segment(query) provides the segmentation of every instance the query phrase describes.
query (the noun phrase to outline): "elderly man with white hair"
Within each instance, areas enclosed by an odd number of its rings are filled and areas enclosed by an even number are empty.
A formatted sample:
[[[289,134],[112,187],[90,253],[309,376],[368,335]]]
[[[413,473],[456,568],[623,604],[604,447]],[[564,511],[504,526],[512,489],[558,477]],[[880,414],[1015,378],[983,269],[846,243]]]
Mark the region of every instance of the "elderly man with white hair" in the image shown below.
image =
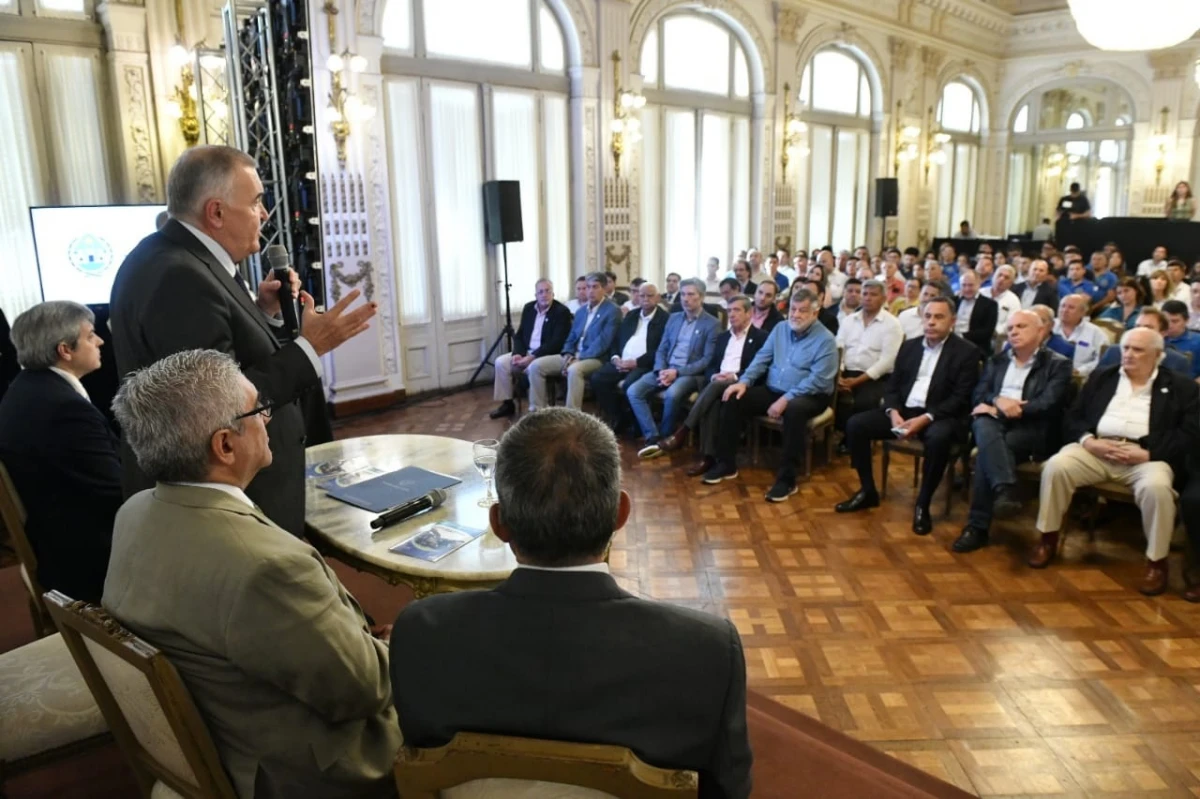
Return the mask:
[[[1200,440],[1200,387],[1185,375],[1159,367],[1164,351],[1164,340],[1157,331],[1137,327],[1122,336],[1122,362],[1120,367],[1101,367],[1094,372],[1067,415],[1063,431],[1069,444],[1048,460],[1042,473],[1037,528],[1042,537],[1028,565],[1044,569],[1057,553],[1061,523],[1076,489],[1109,481],[1121,483],[1132,488],[1147,538],[1147,569],[1138,590],[1149,597],[1164,592],[1168,581],[1167,558],[1175,522],[1175,479],[1183,477],[1187,456]]]
[[[1057,320],[1054,325],[1054,332],[1073,347],[1073,365],[1075,373],[1088,376],[1096,367],[1100,358],[1102,348],[1110,342],[1108,335],[1100,328],[1088,320],[1087,315],[1090,304],[1089,298],[1081,294],[1069,294],[1060,301]]]
[[[980,295],[994,300],[997,304],[997,316],[996,335],[1002,335],[1007,333],[1007,320],[1010,314],[1022,308],[1020,299],[1010,290],[1016,279],[1016,271],[1012,265],[1002,265],[996,269],[993,275],[991,284],[980,288]]]

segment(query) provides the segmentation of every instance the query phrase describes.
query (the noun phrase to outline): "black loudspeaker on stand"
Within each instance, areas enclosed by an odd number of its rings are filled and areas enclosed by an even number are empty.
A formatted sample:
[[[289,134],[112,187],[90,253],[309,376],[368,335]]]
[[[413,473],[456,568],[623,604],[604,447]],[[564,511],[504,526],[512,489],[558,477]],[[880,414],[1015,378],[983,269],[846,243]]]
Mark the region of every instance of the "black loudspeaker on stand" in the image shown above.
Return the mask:
[[[876,178],[875,195],[875,217],[884,219],[883,227],[881,235],[881,256],[886,245],[886,218],[898,216],[898,179],[894,177],[882,177]]]
[[[512,180],[484,182],[483,189],[485,232],[488,244],[501,244],[503,257],[503,282],[505,294],[505,325],[471,377],[468,387],[473,387],[479,375],[486,366],[494,364],[493,357],[501,342],[505,342],[510,353],[512,349],[515,332],[512,323],[510,291],[507,256],[507,243],[523,241],[523,229],[521,211],[519,182]]]

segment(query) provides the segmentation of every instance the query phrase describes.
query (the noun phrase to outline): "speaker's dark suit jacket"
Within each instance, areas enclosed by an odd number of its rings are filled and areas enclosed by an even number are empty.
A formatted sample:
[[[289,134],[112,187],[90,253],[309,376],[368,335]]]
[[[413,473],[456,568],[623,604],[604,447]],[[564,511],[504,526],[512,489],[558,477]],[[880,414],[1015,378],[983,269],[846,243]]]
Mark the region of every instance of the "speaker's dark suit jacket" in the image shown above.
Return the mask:
[[[672,605],[639,599],[621,590],[611,576],[602,573],[542,571],[519,568],[495,590],[436,595],[407,605],[394,624],[390,665],[394,699],[406,746],[427,747],[445,744],[458,730],[627,746],[652,766],[698,770],[701,797],[748,797],[751,759],[747,737],[745,663],[739,635],[729,621]]]
[[[20,370],[15,347],[11,340],[11,332],[9,323],[2,310],[0,313],[0,399]]]
[[[213,349],[229,353],[239,362],[246,377],[271,401],[279,403],[267,428],[274,461],[250,483],[246,493],[274,523],[296,535],[302,535],[304,524],[305,418],[297,398],[309,390],[320,390],[320,380],[303,348],[294,343],[282,343],[253,300],[197,238],[174,219],[157,232],[145,238],[127,257],[118,272],[112,289],[111,314],[115,353],[120,374],[125,375],[179,351],[197,348]],[[131,450],[125,444],[122,449],[123,486],[128,496],[153,484],[138,468]]]
[[[738,371],[739,375],[746,370],[770,335],[765,323],[763,329],[757,328],[750,324],[748,328],[746,340],[744,344]],[[721,364],[725,357],[727,347],[732,337],[732,331],[727,329],[717,337],[713,356],[706,371],[706,378],[710,381],[720,370]]]
[[[75,599],[99,603],[108,565],[114,518],[123,500],[117,439],[103,414],[61,376],[48,370],[25,370],[14,379],[0,404],[0,460],[5,464],[27,512],[26,531],[38,559],[38,578],[45,590],[56,589]]]
[[[1022,398],[1026,402],[1018,419],[1008,422],[1009,428],[1018,427],[1033,430],[1031,439],[1037,442],[1033,450],[1034,460],[1044,460],[1060,448],[1064,410],[1071,402],[1073,365],[1070,359],[1043,347],[1034,356],[1032,366],[1023,387]],[[980,403],[994,405],[1001,392],[1006,373],[1012,361],[1012,350],[1006,350],[988,359],[981,377],[974,390],[971,402],[972,408]]]
[[[1177,484],[1182,484],[1189,452],[1200,443],[1200,387],[1186,375],[1161,367],[1152,386],[1149,425],[1149,434],[1138,442],[1149,454],[1150,459],[1168,463],[1174,472]],[[1087,381],[1066,417],[1064,433],[1066,442],[1076,442],[1086,433],[1096,434],[1096,428],[1113,398],[1120,380],[1121,366],[1097,367]]]
[[[998,320],[998,304],[992,299],[977,294],[971,313],[968,330],[962,337],[976,345],[981,351],[981,355],[985,358],[989,357],[994,351],[993,338]],[[956,307],[961,307],[963,300],[961,297],[956,299]]]
[[[1046,279],[1036,288],[1035,303],[1045,305],[1053,309],[1057,309],[1059,301],[1059,297],[1057,289],[1052,280]],[[1014,285],[1012,290],[1020,302],[1022,300],[1024,292],[1029,285],[1025,282]]]
[[[531,301],[524,306],[520,322],[513,344],[513,354],[520,356],[531,354],[538,357],[559,354],[572,326],[573,316],[568,308],[555,299],[547,311],[541,334],[539,348],[531,353],[529,349],[537,316],[537,301]]]
[[[931,378],[924,408],[936,420],[960,417],[965,420],[969,414],[971,397],[979,374],[979,351],[975,346],[956,334],[952,334],[943,342],[943,349]],[[893,373],[884,396],[884,408],[900,410],[906,407],[906,400],[916,380],[924,352],[924,336],[904,341],[898,352]]]
[[[655,312],[648,323],[646,340],[647,348],[645,353],[637,359],[635,371],[642,370],[648,371],[653,369],[655,356],[670,315],[660,307],[656,307]],[[621,356],[626,345],[636,332],[642,312],[641,308],[636,308],[623,316],[618,332],[608,358]]]

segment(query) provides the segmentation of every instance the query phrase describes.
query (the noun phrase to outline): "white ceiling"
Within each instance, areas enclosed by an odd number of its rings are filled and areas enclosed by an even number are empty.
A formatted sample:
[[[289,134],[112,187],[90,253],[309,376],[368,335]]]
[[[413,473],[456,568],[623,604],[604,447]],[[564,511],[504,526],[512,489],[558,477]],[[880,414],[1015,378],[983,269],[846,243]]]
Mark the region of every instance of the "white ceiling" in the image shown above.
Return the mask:
[[[1068,0],[983,0],[988,4],[1013,14],[1023,14],[1064,9],[1068,7]]]

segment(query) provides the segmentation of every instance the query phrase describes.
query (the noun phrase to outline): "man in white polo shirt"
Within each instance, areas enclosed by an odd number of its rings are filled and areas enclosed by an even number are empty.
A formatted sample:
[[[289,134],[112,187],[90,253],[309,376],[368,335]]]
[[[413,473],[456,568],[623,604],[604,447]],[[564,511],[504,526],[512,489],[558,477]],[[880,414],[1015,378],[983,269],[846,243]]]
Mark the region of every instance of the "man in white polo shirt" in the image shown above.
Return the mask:
[[[903,329],[894,316],[884,309],[885,289],[882,281],[868,280],[862,284],[861,310],[845,318],[839,326],[837,341],[843,352],[841,373],[837,381],[836,416],[835,424],[839,430],[844,430],[846,422],[853,414],[879,406],[895,363],[896,355],[905,338]]]
[[[1073,366],[1076,373],[1082,375],[1088,375],[1097,367],[1103,347],[1110,342],[1108,335],[1101,329],[1089,321],[1086,316],[1090,302],[1085,295],[1072,294],[1062,298],[1053,332],[1059,334],[1065,341],[1074,346]]]

